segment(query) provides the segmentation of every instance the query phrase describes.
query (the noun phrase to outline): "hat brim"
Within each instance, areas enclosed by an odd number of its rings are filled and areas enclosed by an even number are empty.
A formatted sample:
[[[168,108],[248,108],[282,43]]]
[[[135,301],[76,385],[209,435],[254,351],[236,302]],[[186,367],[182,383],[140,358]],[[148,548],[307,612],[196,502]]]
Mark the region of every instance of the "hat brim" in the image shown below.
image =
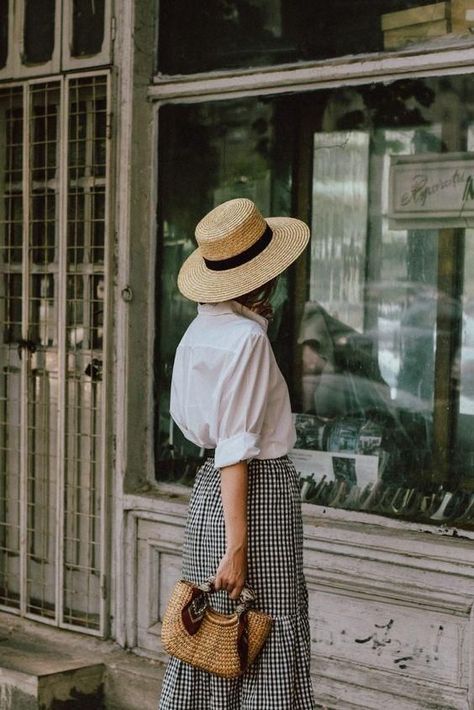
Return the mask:
[[[273,233],[271,241],[263,251],[245,264],[221,271],[215,271],[207,268],[199,247],[188,257],[182,265],[178,275],[178,288],[185,297],[193,301],[210,303],[228,300],[252,291],[282,273],[304,250],[310,238],[310,231],[308,226],[299,219],[287,217],[273,217],[265,219]]]

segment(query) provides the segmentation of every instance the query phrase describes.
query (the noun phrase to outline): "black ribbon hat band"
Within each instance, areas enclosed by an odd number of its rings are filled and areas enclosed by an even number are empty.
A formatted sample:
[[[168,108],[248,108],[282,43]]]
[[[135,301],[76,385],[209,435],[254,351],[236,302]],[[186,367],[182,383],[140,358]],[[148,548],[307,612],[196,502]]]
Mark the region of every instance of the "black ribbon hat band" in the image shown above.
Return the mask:
[[[219,260],[211,260],[203,258],[207,268],[214,271],[222,271],[242,265],[250,261],[262,252],[271,242],[273,235],[272,230],[268,224],[262,235],[247,249],[240,253],[228,258]]]

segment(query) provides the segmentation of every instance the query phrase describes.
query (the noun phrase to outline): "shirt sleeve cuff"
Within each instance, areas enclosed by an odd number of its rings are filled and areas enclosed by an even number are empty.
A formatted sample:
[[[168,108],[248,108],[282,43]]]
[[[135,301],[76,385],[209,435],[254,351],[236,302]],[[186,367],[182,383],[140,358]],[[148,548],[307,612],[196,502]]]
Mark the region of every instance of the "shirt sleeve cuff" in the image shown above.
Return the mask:
[[[199,442],[187,428],[182,424],[174,413],[170,412],[171,417],[182,433],[187,439],[197,446],[201,447],[201,444]]]
[[[227,466],[256,457],[260,452],[258,435],[247,432],[225,439],[220,440],[217,445],[215,451],[215,459],[214,464],[216,468],[221,468]]]

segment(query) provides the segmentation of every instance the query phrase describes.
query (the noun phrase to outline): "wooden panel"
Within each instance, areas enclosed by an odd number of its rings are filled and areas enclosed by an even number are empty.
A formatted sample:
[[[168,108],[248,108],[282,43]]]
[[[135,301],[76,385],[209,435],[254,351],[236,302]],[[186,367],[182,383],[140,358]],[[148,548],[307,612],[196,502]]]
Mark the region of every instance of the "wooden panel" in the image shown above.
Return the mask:
[[[181,525],[168,524],[164,522],[154,522],[141,519],[138,524],[137,573],[137,605],[136,609],[137,627],[137,641],[140,648],[152,654],[162,655],[162,650],[160,637],[161,631],[161,621],[174,584],[181,577],[181,548],[183,537],[183,530]]]
[[[382,603],[369,599],[350,598],[346,595],[313,588],[310,595],[312,613],[312,645],[315,656],[336,658],[379,670],[396,673],[405,679],[409,677],[457,686],[467,687],[467,680],[462,671],[462,656],[465,648],[464,641],[469,619],[461,619],[422,608],[416,609],[393,603]]]
[[[309,594],[313,682],[318,703],[336,709],[393,710],[423,710],[427,708],[468,710],[471,690],[470,669],[473,664],[473,642],[472,613],[474,594],[474,552],[470,541],[353,522],[321,519],[317,511],[307,513],[305,505],[305,524],[304,565]],[[161,618],[173,584],[180,575],[186,508],[185,503],[162,499],[146,500],[147,512],[132,512],[138,519],[138,534],[135,543],[136,559],[129,559],[129,572],[135,578],[136,641],[138,653],[167,660],[160,643]],[[135,495],[129,499],[136,507],[140,501]]]
[[[474,10],[474,0],[451,0],[451,16],[452,32],[460,34],[468,33],[473,24],[472,19],[472,13]],[[469,12],[468,19],[465,14]]]

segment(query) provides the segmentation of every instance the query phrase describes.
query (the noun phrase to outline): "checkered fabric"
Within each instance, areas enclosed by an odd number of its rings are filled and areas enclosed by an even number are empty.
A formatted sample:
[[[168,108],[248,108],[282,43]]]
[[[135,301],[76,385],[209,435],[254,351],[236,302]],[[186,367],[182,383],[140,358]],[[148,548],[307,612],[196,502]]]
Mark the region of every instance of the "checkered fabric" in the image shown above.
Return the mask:
[[[257,593],[256,608],[272,615],[274,624],[264,647],[254,663],[239,678],[225,679],[195,668],[174,657],[170,657],[165,673],[158,710],[312,710],[315,706],[310,673],[310,632],[308,614],[308,595],[303,569],[303,540],[300,493],[298,475],[287,456],[278,459],[252,460],[249,465],[248,518],[248,583]],[[191,496],[186,525],[183,556],[182,577],[201,584],[215,572],[225,551],[225,527],[220,490],[220,472],[209,458],[197,473]],[[237,604],[223,589],[211,596],[212,607],[221,612],[232,613]]]

